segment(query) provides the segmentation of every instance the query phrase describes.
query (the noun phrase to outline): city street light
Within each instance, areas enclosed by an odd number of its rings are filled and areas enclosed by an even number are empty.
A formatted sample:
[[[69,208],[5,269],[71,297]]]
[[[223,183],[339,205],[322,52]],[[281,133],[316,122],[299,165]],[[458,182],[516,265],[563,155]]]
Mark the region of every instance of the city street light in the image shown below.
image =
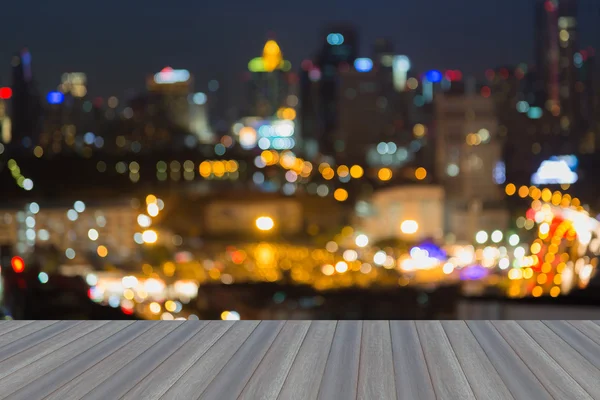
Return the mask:
[[[158,237],[156,232],[152,230],[147,230],[143,232],[142,237],[143,241],[148,244],[152,244],[157,242]]]
[[[262,231],[268,231],[274,228],[274,222],[272,218],[267,216],[263,216],[258,218],[257,218],[255,223],[257,228]]]
[[[400,226],[402,233],[407,234],[413,234],[417,232],[418,230],[418,224],[416,221],[412,220],[404,220]]]

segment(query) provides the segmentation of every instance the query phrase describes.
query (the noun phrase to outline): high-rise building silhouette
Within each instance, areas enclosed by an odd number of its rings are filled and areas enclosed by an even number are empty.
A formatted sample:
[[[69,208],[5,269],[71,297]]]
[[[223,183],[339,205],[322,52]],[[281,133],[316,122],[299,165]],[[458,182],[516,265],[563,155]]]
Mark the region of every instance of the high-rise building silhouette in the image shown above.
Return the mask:
[[[10,144],[18,147],[21,146],[28,148],[36,143],[39,132],[41,121],[41,114],[42,110],[40,97],[33,78],[32,67],[32,56],[28,49],[24,48],[23,50],[14,56],[11,63],[12,67],[12,118],[12,125],[13,139]]]

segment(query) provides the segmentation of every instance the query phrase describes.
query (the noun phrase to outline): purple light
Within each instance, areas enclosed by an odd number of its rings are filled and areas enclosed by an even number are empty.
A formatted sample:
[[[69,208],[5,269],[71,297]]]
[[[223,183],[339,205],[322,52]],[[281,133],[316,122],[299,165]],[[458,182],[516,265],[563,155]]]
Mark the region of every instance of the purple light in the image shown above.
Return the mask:
[[[482,279],[488,275],[489,271],[481,265],[474,265],[463,268],[460,272],[460,280],[478,280]]]

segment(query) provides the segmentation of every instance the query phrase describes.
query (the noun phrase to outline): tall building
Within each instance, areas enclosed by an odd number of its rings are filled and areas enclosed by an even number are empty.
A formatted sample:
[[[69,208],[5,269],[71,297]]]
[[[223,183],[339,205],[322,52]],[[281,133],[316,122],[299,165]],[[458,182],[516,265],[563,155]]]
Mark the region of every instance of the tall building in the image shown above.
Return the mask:
[[[535,39],[535,60],[536,64],[535,105],[546,110],[556,117],[563,116],[569,119],[569,124],[563,122],[563,129],[568,129],[572,123],[576,123],[580,116],[578,98],[576,87],[578,80],[578,74],[575,55],[578,51],[577,0],[536,0]]]
[[[37,140],[41,122],[41,100],[33,79],[32,66],[32,57],[30,52],[26,48],[14,56],[11,63],[12,67],[12,137],[11,144],[18,147],[22,146],[28,148],[32,146]]]
[[[502,230],[507,227],[508,215],[503,206],[503,193],[500,184],[504,183],[504,164],[502,158],[502,145],[498,135],[498,123],[493,98],[459,91],[451,91],[437,96],[435,100],[436,128],[436,179],[444,186],[446,194],[446,231],[454,233],[458,240],[471,242],[479,230],[489,231],[498,229]]]
[[[283,54],[277,42],[273,40],[268,40],[264,46],[262,56],[254,58],[249,62],[248,67],[251,77],[248,83],[248,108],[246,114],[250,116],[254,116],[265,118],[274,116],[280,108],[288,106],[286,98],[294,93],[294,84],[291,71],[291,63],[283,58]]]
[[[331,155],[335,154],[335,141],[334,134],[338,121],[339,107],[338,103],[339,83],[339,72],[349,70],[356,60],[358,51],[358,36],[354,26],[343,24],[334,24],[325,29],[320,38],[321,47],[314,61],[307,60],[303,63],[300,81],[301,111],[302,115],[301,119],[302,135],[307,140],[307,146],[318,149],[321,154]]]

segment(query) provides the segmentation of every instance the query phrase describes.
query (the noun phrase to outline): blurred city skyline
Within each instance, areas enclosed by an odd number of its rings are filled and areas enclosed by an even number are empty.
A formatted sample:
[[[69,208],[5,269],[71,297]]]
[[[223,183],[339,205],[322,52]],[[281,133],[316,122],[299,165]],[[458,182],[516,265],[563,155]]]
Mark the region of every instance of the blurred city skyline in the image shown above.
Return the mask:
[[[391,39],[396,53],[409,55],[417,72],[432,68],[459,69],[468,75],[482,76],[485,69],[533,62],[534,34],[534,2],[517,0],[499,2],[463,1],[460,6],[443,0],[403,3],[368,2],[322,3],[312,0],[293,6],[260,1],[251,3],[203,4],[184,2],[166,8],[164,2],[155,1],[119,3],[112,1],[88,5],[84,16],[73,0],[64,0],[58,4],[39,4],[33,13],[24,2],[16,2],[5,5],[3,27],[12,34],[0,37],[0,59],[10,60],[15,51],[27,45],[35,57],[33,63],[36,80],[43,93],[55,88],[57,78],[67,71],[84,71],[88,77],[90,94],[94,96],[123,96],[128,90],[143,91],[146,75],[167,65],[188,69],[196,76],[196,90],[205,90],[209,80],[218,79],[227,94],[238,93],[249,60],[259,55],[266,39],[273,35],[279,44],[285,57],[292,62],[292,71],[298,71],[301,60],[312,58],[323,27],[332,22],[345,21],[357,27],[359,36],[359,56],[371,56],[371,46],[379,36]],[[582,47],[591,46],[600,47],[600,39],[596,22],[600,17],[598,6],[593,0],[580,0],[579,5],[579,42]],[[10,64],[0,69],[0,85],[10,85]]]

